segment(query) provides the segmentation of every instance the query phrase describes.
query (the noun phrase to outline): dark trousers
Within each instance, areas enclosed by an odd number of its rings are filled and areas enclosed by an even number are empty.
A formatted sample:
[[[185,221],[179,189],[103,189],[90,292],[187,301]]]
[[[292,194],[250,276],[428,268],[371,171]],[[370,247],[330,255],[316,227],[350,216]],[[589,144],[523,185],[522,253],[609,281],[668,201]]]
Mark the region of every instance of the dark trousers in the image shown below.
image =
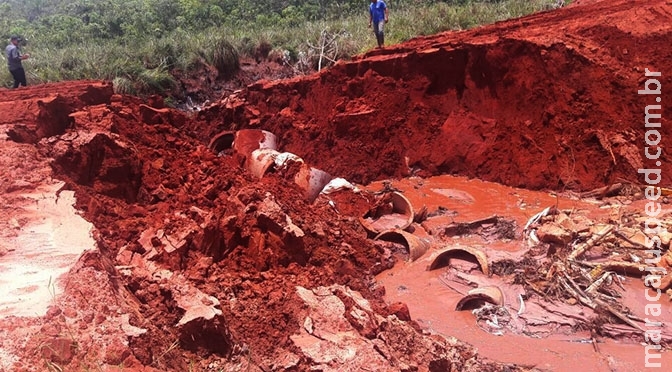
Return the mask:
[[[18,68],[20,69],[10,70],[10,72],[14,79],[13,89],[18,87],[22,84],[23,86],[27,86],[26,78],[24,69],[22,68]]]
[[[384,21],[381,21],[377,22],[373,22],[373,30],[377,40],[378,46],[381,47],[384,45],[384,26],[385,22]]]

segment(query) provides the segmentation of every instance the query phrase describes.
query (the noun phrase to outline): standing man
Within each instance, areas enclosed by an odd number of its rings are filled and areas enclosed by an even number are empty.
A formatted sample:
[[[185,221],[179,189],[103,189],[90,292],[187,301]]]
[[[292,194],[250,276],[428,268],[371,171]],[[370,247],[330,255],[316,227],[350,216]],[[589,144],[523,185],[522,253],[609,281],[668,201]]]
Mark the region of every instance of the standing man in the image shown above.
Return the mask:
[[[8,63],[8,68],[14,79],[13,89],[19,87],[20,85],[27,86],[25,72],[22,65],[22,60],[29,58],[29,54],[22,55],[18,46],[19,42],[19,36],[11,36],[10,43],[5,50]]]
[[[373,26],[373,30],[377,40],[378,48],[382,48],[384,45],[384,24],[388,22],[388,9],[385,2],[382,0],[371,0],[370,9],[370,18],[369,27]]]

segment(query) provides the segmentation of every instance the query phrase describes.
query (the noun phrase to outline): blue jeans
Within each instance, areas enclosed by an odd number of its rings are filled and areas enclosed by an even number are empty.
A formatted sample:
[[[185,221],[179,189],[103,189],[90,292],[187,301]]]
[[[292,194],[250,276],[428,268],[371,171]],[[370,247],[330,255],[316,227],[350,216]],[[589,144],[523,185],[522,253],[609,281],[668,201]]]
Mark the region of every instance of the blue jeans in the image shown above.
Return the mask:
[[[382,20],[377,22],[373,22],[373,30],[377,40],[379,48],[380,46],[381,48],[384,44],[384,26],[385,22],[386,21]]]

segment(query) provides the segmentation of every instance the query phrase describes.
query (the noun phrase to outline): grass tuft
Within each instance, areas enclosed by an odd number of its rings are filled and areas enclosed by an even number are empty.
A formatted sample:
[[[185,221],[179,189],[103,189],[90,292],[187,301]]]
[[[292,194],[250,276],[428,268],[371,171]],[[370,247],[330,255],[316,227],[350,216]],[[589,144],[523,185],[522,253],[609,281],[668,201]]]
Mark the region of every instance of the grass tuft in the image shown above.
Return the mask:
[[[164,94],[168,91],[170,91],[177,87],[177,83],[175,79],[167,70],[164,65],[155,68],[143,70],[138,74],[136,79],[138,88],[137,89],[138,93],[143,94]]]
[[[206,60],[216,68],[220,75],[220,77],[226,78],[230,77],[238,71],[240,67],[238,53],[235,47],[227,40],[223,38],[221,38],[215,41],[210,49],[205,52]]]
[[[115,77],[112,81],[114,93],[119,94],[125,94],[127,95],[136,94],[135,90],[133,86],[133,82],[129,79],[125,77]]]

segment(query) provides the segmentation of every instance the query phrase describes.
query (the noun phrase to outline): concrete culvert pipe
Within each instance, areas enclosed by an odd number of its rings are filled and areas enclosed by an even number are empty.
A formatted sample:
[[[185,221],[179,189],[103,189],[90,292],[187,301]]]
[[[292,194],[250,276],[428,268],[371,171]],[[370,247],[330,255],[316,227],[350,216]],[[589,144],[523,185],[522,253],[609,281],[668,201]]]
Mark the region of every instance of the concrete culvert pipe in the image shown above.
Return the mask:
[[[382,232],[373,239],[376,240],[382,240],[396,242],[403,244],[407,247],[409,254],[409,261],[413,262],[426,253],[430,246],[429,242],[412,234],[399,229],[395,229]]]
[[[386,195],[382,202],[374,208],[367,212],[364,216],[360,218],[360,222],[366,230],[375,235],[387,230],[398,229],[405,230],[410,226],[414,219],[414,213],[413,208],[409,200],[404,196],[396,191]]]
[[[260,179],[274,167],[277,156],[281,153],[273,149],[258,149],[254,150],[248,158],[246,163],[248,169],[255,177]]]
[[[486,287],[481,287],[470,290],[457,304],[455,309],[456,311],[471,310],[481,307],[485,303],[490,303],[501,307],[504,303],[504,296],[501,290],[495,286],[488,286]]]
[[[294,178],[294,182],[302,188],[305,192],[305,196],[308,201],[312,203],[318,196],[324,187],[331,181],[332,177],[329,173],[316,168],[312,168],[304,163]]]
[[[486,275],[490,274],[487,256],[480,250],[469,247],[451,247],[439,253],[437,257],[433,260],[428,269],[429,271],[450,265],[450,259],[460,259],[476,263],[480,266],[482,272]]]
[[[264,130],[254,129],[244,129],[236,132],[233,144],[233,147],[236,152],[247,157],[251,155],[254,150],[261,149],[270,149],[277,150],[277,137],[272,133]]]
[[[208,146],[209,149],[218,154],[226,150],[233,148],[233,144],[235,137],[235,133],[231,131],[223,131],[214,136],[209,143]]]
[[[256,177],[260,179],[273,170],[280,171],[292,167],[292,164],[300,163],[302,167],[304,163],[303,159],[292,153],[286,152],[282,152],[282,153],[272,149],[258,149],[253,151],[251,155],[247,158],[246,165],[249,171]]]

